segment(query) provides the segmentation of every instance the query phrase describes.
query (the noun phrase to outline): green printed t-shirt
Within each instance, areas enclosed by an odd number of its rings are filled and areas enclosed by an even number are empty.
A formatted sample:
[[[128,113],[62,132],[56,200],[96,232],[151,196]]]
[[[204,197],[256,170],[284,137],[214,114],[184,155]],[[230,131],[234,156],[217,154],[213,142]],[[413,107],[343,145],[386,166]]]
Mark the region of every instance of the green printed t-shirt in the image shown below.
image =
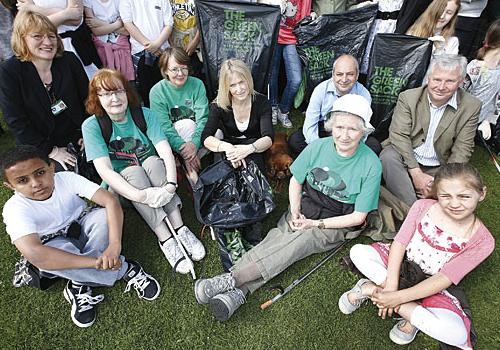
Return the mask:
[[[206,91],[202,81],[194,77],[188,76],[186,81],[182,87],[176,87],[167,80],[163,79],[153,86],[149,95],[150,96],[151,108],[159,119],[161,127],[174,151],[180,154],[180,148],[185,142],[178,133],[173,124],[182,119],[190,119],[196,122],[196,128],[190,139],[196,146],[198,150],[201,146],[201,134],[204,128],[208,118],[208,100],[206,96]]]
[[[362,142],[354,154],[348,157],[339,156],[335,148],[332,137],[326,137],[314,141],[305,148],[291,166],[290,170],[297,181],[302,184],[307,181],[311,187],[337,201],[349,204],[354,204],[355,211],[366,213],[376,209],[378,205],[382,167],[379,159],[371,149]]]
[[[166,139],[160,127],[160,125],[154,113],[149,108],[142,108],[147,126],[146,137],[135,124],[128,108],[126,114],[126,121],[122,122],[112,122],[113,129],[108,147],[103,139],[100,127],[95,116],[90,117],[83,122],[82,127],[82,132],[84,140],[86,156],[88,161],[103,157],[109,157],[114,170],[119,173],[128,166],[137,165],[141,165],[147,158],[156,154],[154,146],[159,142]]]

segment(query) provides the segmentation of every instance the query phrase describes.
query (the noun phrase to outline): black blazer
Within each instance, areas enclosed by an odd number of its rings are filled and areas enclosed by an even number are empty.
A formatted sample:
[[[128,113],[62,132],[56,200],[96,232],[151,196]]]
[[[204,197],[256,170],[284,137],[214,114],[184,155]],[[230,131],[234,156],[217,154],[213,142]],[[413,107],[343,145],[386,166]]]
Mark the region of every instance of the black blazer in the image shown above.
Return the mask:
[[[35,67],[31,62],[22,62],[15,56],[0,64],[0,108],[7,124],[14,135],[17,144],[24,144],[33,145],[43,150],[48,154],[54,146],[64,147],[69,142],[76,142],[81,137],[81,125],[87,116],[84,105],[88,92],[88,78],[78,58],[72,52],[64,52],[62,56],[54,58],[51,68],[52,74],[52,90],[56,100],[62,100],[67,105],[67,109],[57,116],[53,115],[51,109],[51,99],[41,80]]]

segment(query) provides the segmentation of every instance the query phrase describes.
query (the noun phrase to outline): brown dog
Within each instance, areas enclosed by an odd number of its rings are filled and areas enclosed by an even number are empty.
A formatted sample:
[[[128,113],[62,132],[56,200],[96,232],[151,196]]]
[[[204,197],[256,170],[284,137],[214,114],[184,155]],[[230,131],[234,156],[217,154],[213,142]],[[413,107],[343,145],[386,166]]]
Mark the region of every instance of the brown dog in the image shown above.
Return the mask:
[[[266,163],[268,175],[271,185],[275,190],[276,192],[280,192],[285,182],[291,175],[289,168],[293,161],[292,157],[288,153],[288,148],[286,138],[287,137],[286,133],[280,132],[275,134],[274,141],[272,147],[268,150]]]

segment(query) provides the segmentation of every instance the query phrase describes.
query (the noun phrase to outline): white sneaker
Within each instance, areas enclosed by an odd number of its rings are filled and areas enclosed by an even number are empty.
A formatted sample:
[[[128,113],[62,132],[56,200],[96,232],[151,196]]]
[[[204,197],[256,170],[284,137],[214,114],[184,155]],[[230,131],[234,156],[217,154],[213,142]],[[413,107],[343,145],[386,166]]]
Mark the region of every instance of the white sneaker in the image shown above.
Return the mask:
[[[206,253],[205,249],[203,245],[191,231],[187,226],[182,226],[178,231],[178,238],[188,253],[194,261],[199,261],[204,258]]]
[[[274,106],[272,108],[272,123],[273,125],[277,125],[278,121],[278,117],[280,113],[279,108]]]
[[[278,116],[278,119],[285,128],[292,128],[293,126],[291,121],[289,118],[289,117],[288,113],[282,113],[280,112]]]
[[[162,244],[159,241],[159,245],[161,249],[169,263],[173,269],[175,266],[175,271],[184,274],[188,274],[190,271],[190,267],[191,263],[186,260],[179,247],[174,237],[172,237]]]

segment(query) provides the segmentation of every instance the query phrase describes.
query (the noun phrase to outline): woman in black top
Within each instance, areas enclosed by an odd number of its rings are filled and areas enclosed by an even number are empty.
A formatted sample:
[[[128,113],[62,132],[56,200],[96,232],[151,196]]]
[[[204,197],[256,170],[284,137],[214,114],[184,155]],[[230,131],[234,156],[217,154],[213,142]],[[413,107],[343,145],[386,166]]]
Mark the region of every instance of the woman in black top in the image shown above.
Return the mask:
[[[65,149],[69,142],[83,146],[81,131],[81,125],[87,116],[84,105],[87,95],[88,79],[77,57],[72,53],[63,51],[63,45],[56,28],[47,17],[31,11],[20,11],[14,20],[12,40],[12,46],[15,56],[0,64],[0,106],[7,124],[14,135],[17,144],[26,144],[33,145],[45,151],[56,163],[58,170],[64,169],[75,164],[76,158]]]
[[[253,86],[253,80],[249,69],[244,62],[234,59],[230,59],[223,62],[220,72],[218,95],[210,107],[207,124],[205,126],[201,139],[205,147],[214,152],[224,152],[227,158],[235,168],[244,165],[246,161],[253,160],[265,175],[265,165],[263,153],[272,146],[274,132],[271,117],[271,105],[265,96],[254,91]],[[215,136],[218,129],[222,131],[223,137]]]

